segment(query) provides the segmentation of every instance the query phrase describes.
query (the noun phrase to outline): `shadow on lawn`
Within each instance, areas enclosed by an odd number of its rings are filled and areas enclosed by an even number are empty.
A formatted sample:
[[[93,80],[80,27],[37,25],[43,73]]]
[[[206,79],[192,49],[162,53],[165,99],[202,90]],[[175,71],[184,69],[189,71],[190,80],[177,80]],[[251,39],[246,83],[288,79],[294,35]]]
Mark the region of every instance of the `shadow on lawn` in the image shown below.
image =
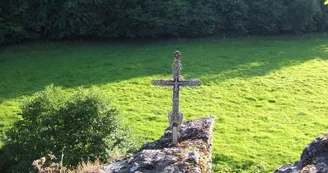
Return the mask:
[[[118,44],[110,43],[81,43],[77,44],[71,43],[59,43],[23,45],[14,48],[10,47],[6,50],[0,51],[0,103],[8,99],[32,94],[43,89],[46,85],[53,84],[67,88],[72,88],[80,86],[88,87],[97,84],[103,84],[117,82],[133,78],[156,75],[167,76],[171,74],[172,55],[174,51],[178,49],[182,52],[182,65],[183,63],[182,75],[186,78],[200,78],[205,85],[208,83],[219,83],[226,80],[234,78],[245,78],[265,75],[273,71],[278,70],[284,67],[300,64],[315,58],[326,60],[328,56],[328,46],[325,39],[266,40],[265,38],[253,39],[246,40],[228,40],[195,40],[179,42],[141,43],[123,43]]]
[[[231,52],[227,53],[223,52],[216,55],[208,55],[204,52],[206,59],[197,60],[196,58],[193,62],[187,62],[184,69],[189,72],[185,75],[187,78],[195,76],[196,78],[203,77],[202,81],[204,84],[209,83],[218,83],[235,78],[247,78],[259,76],[263,76],[286,67],[302,64],[310,60],[316,59],[327,60],[328,58],[328,44],[322,44],[309,47],[280,47],[280,49],[276,49],[275,47],[265,47],[259,52],[255,49],[239,48],[236,49],[237,53]],[[198,65],[193,67],[192,63]],[[244,53],[239,54],[239,50]],[[197,70],[196,68],[201,68],[201,70]],[[262,49],[260,45],[258,49]]]

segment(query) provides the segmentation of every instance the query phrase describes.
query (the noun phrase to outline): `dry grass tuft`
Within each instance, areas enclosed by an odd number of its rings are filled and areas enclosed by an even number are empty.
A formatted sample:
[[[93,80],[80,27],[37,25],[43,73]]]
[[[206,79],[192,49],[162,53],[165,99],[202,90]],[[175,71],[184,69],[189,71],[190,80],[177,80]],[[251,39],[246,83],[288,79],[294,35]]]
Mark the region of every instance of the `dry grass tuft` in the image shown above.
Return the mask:
[[[60,166],[60,163],[57,163],[58,161],[55,156],[48,154],[48,155],[38,160],[35,160],[32,165],[37,171],[39,173],[105,173],[101,168],[101,164],[99,160],[100,159],[98,159],[93,162],[90,161],[84,162],[79,163],[77,167],[70,169]]]
[[[76,168],[68,171],[68,173],[104,173],[104,172],[101,168],[100,162],[98,158],[97,160],[93,162],[89,161],[80,163]]]

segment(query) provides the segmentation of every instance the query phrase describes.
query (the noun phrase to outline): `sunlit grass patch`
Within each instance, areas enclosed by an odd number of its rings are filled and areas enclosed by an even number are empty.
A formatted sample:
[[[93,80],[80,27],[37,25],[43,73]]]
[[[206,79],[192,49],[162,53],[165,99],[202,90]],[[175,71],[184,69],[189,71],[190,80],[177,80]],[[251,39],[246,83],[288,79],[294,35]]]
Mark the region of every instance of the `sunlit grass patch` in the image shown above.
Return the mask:
[[[195,88],[182,88],[180,100],[185,119],[193,119],[201,116],[214,114],[216,118],[214,132],[213,169],[218,172],[225,170],[233,172],[250,172],[255,169],[265,172],[271,172],[280,165],[293,162],[298,159],[303,148],[317,136],[321,135],[328,130],[328,88],[328,51],[327,38],[311,37],[294,37],[285,38],[272,37],[266,38],[210,39],[195,39],[195,40],[125,43],[53,43],[13,46],[0,50],[0,139],[13,121],[18,118],[19,102],[24,96],[28,97],[35,92],[42,90],[47,85],[52,84],[63,86],[67,92],[74,90],[81,86],[85,87],[98,86],[103,92],[112,96],[113,104],[119,108],[124,116],[125,122],[131,126],[139,139],[152,140],[161,136],[168,125],[167,114],[172,106],[172,90],[168,87],[163,88],[152,86],[150,80],[162,78],[166,79],[171,78],[173,55],[174,50],[180,50],[182,54],[182,74],[185,79],[193,78],[202,80],[202,86]]]

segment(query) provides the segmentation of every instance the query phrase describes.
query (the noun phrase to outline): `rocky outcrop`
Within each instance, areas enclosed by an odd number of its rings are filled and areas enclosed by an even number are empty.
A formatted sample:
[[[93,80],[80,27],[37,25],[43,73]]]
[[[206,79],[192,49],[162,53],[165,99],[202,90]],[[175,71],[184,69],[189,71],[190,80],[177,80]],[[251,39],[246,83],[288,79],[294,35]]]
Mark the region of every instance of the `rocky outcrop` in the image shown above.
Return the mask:
[[[328,173],[328,134],[326,134],[322,137],[317,138],[305,148],[304,149],[302,154],[300,160],[292,164],[284,165],[277,169],[274,173]]]
[[[59,160],[53,155],[49,154],[37,160],[33,161],[32,165],[34,169],[38,171],[38,173],[61,173],[62,168],[59,162]]]
[[[212,164],[211,156],[212,148],[212,133],[214,122],[214,116],[210,116],[190,121],[184,121],[179,130],[180,135],[178,144],[175,146],[171,146],[171,130],[168,128],[160,139],[151,143],[147,143],[138,151],[119,160],[114,161],[108,165],[102,167],[102,170],[107,173],[126,173],[130,172],[149,173],[156,173],[160,172],[173,173],[179,172],[184,173],[205,173],[212,172],[211,164]]]

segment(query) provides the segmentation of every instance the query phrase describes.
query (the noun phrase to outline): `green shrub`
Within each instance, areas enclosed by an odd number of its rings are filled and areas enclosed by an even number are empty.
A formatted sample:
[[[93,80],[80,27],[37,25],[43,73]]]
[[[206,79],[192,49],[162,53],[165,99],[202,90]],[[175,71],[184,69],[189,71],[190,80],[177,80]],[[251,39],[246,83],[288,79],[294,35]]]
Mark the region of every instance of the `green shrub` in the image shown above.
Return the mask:
[[[22,107],[22,120],[17,121],[12,129],[8,131],[4,149],[4,154],[13,165],[10,170],[12,172],[20,172],[27,171],[33,160],[37,159],[50,153],[59,158],[64,154],[63,164],[74,166],[83,161],[93,161],[98,158],[102,161],[105,161],[111,157],[110,153],[119,150],[123,153],[133,147],[129,141],[129,130],[123,126],[119,112],[113,107],[108,99],[96,88],[88,89],[80,89],[76,92],[70,95],[66,94],[60,87],[49,86],[43,91],[37,93],[25,101]]]

